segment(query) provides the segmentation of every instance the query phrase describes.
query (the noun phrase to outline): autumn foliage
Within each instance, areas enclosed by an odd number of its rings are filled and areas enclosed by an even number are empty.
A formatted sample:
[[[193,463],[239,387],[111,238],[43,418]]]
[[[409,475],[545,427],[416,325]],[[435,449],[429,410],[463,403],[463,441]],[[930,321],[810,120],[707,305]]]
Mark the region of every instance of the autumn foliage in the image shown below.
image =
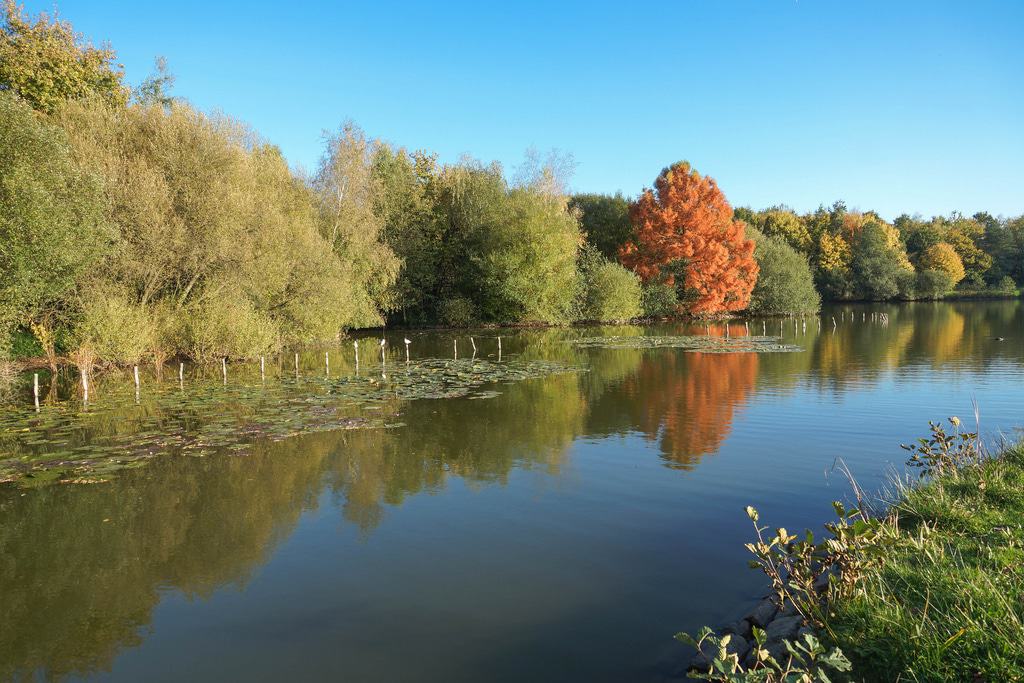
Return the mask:
[[[683,276],[683,305],[689,313],[711,314],[746,309],[759,272],[754,256],[754,241],[745,239],[744,222],[734,219],[731,207],[713,179],[701,176],[683,161],[662,171],[656,181],[654,190],[647,189],[632,206],[630,213],[635,235],[620,249],[619,256],[622,263],[636,272],[644,282],[657,281],[678,285],[676,277]]]
[[[923,269],[937,270],[946,273],[954,285],[964,279],[965,273],[963,262],[953,246],[943,241],[927,248],[921,256],[919,265]]]

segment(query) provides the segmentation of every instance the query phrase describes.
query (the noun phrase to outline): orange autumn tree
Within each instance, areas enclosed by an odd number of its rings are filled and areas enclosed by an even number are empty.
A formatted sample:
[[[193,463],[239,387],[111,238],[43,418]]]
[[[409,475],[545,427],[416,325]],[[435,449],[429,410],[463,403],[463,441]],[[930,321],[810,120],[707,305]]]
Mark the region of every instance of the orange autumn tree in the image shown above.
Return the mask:
[[[636,272],[645,283],[653,281],[678,286],[677,277],[683,275],[681,304],[689,313],[712,314],[746,309],[759,272],[754,256],[754,242],[745,238],[743,222],[733,218],[733,210],[712,178],[700,176],[687,162],[679,162],[663,170],[655,182],[655,190],[647,189],[631,207],[630,215],[634,230],[633,237],[620,249],[619,256],[622,263]]]

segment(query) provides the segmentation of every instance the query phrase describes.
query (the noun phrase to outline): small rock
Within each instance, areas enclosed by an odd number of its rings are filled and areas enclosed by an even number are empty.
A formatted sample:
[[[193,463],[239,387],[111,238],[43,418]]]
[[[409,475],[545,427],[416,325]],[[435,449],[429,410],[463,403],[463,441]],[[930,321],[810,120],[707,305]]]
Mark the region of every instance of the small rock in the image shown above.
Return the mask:
[[[774,618],[778,610],[771,598],[765,598],[745,617],[750,624],[763,628]]]
[[[767,625],[765,629],[766,637],[769,642],[784,639],[789,639],[795,636],[797,632],[803,624],[803,619],[799,616],[780,616]]]
[[[790,657],[789,651],[784,641],[780,640],[766,642],[765,648],[774,659],[781,665],[785,666]]]
[[[710,668],[711,662],[718,654],[717,648],[709,642],[705,641],[700,650],[695,654],[690,663],[688,668],[692,670],[697,670],[705,672]],[[751,643],[741,636],[732,633],[726,647],[727,654],[735,654],[742,663],[751,650]]]
[[[751,625],[747,619],[741,619],[730,624],[723,629],[723,633],[735,634],[748,639],[752,632]]]

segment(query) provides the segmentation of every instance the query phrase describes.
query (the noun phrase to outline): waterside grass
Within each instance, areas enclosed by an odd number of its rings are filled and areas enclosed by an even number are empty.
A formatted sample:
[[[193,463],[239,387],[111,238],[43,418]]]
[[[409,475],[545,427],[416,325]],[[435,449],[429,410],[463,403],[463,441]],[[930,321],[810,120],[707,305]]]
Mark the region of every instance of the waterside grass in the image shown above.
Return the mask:
[[[996,457],[940,475],[902,491],[891,509],[890,522],[898,527],[899,539],[883,564],[867,572],[856,594],[830,604],[826,622],[834,643],[853,661],[852,680],[877,681],[1024,681],[1024,442],[1005,447]]]

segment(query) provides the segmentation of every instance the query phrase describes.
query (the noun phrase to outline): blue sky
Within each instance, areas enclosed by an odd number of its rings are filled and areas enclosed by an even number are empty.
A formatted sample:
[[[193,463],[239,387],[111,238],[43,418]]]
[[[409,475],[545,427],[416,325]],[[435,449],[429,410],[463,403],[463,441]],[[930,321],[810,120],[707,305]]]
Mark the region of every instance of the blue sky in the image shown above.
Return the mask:
[[[217,109],[248,122],[298,166],[313,168],[319,158],[323,131],[351,118],[371,135],[411,149],[426,148],[450,162],[465,154],[514,168],[527,148],[568,151],[577,161],[574,190],[637,194],[670,162],[687,158],[700,172],[715,177],[734,205],[766,206],[782,202],[803,211],[839,199],[890,218],[903,212],[926,214],[981,210],[1014,215],[1024,212],[1024,1],[841,2],[837,0],[671,1],[651,4],[586,2],[488,3],[289,2],[60,0],[59,13],[92,39],[113,44],[132,84],[148,75],[155,55],[164,55],[178,80],[174,92],[205,110]],[[53,9],[54,3],[28,0],[27,10]]]

